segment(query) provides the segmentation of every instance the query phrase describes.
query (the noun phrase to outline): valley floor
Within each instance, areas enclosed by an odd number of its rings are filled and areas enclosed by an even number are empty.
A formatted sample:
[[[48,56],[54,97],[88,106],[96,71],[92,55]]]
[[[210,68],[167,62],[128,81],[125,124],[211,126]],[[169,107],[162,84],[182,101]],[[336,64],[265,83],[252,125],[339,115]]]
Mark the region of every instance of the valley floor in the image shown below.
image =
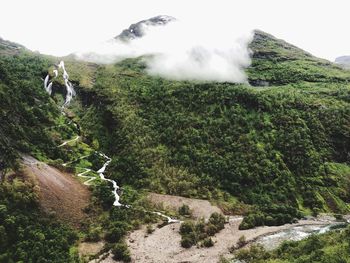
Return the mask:
[[[129,233],[126,239],[127,244],[130,250],[133,262],[156,263],[162,263],[166,262],[173,263],[178,262],[207,263],[218,262],[221,256],[231,257],[233,255],[229,253],[230,248],[238,243],[240,237],[245,236],[246,242],[251,243],[261,237],[285,230],[300,226],[308,225],[313,226],[322,226],[330,224],[335,221],[330,217],[324,217],[315,219],[301,220],[297,223],[270,227],[258,227],[253,229],[243,230],[239,230],[239,226],[244,218],[237,216],[230,216],[225,228],[213,237],[215,245],[209,248],[193,247],[189,249],[183,248],[180,246],[181,237],[179,233],[180,223],[173,223],[160,228],[155,225],[153,226],[155,230],[152,234],[147,234],[146,226],[141,227],[141,229]],[[37,182],[40,203],[46,212],[50,213],[54,212],[58,218],[75,226],[84,221],[85,217],[83,210],[89,203],[90,197],[90,193],[86,186],[84,185],[71,175],[60,171],[30,156],[22,156],[24,169],[25,173],[34,177]],[[211,204],[205,200],[196,199],[150,193],[148,199],[153,203],[164,208],[176,210],[184,203],[190,207],[193,217],[198,219],[202,217],[208,219],[211,213],[216,212],[222,212],[219,208]],[[79,250],[83,254],[95,254],[102,248],[103,243],[82,243]],[[98,262],[109,263],[115,262],[110,254],[107,258]],[[98,261],[90,261],[94,263]]]
[[[127,243],[130,249],[133,260],[133,262],[156,263],[167,262],[171,263],[180,262],[203,263],[209,263],[218,262],[221,255],[226,256],[230,256],[229,249],[238,242],[239,238],[244,235],[246,238],[247,242],[252,241],[261,236],[273,233],[296,226],[307,225],[325,225],[330,222],[324,221],[302,220],[295,224],[288,224],[280,226],[268,227],[258,227],[254,229],[244,230],[239,230],[238,227],[242,220],[242,217],[230,217],[229,223],[225,225],[225,229],[219,232],[213,239],[215,245],[210,248],[201,248],[193,247],[189,249],[181,248],[180,243],[181,237],[179,233],[180,224],[173,224],[157,229],[151,234],[147,236],[145,227],[139,230],[132,232],[127,238]],[[104,263],[112,262],[114,261],[105,260]]]
[[[212,238],[216,245],[209,248],[201,248],[194,246],[190,249],[182,248],[180,244],[181,237],[179,233],[180,223],[171,224],[157,229],[157,225],[153,226],[155,230],[152,234],[147,234],[147,229],[145,225],[140,229],[129,233],[126,239],[127,244],[131,252],[132,262],[155,263],[176,263],[180,262],[193,263],[208,263],[219,262],[221,256],[230,258],[232,255],[229,251],[231,247],[237,244],[241,236],[245,236],[247,244],[254,242],[259,238],[299,226],[325,226],[334,223],[334,218],[325,216],[317,218],[313,218],[302,220],[294,224],[286,224],[281,226],[261,227],[245,230],[239,230],[239,226],[244,218],[237,216],[229,216],[229,222],[224,226],[226,227]],[[153,201],[159,201],[166,207],[176,206],[179,198],[191,207],[193,213],[198,217],[208,218],[206,208],[215,211],[220,211],[218,207],[210,205],[210,203],[204,200],[177,197],[173,196],[154,194],[150,194],[149,198]],[[111,263],[116,262],[111,255],[101,261],[94,260],[89,263],[103,262],[101,263]]]

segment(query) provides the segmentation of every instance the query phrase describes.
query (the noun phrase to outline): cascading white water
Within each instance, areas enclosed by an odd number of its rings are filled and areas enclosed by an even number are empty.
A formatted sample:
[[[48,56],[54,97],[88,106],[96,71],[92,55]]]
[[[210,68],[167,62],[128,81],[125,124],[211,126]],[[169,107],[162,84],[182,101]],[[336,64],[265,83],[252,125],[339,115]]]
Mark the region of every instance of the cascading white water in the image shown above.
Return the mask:
[[[105,158],[107,160],[100,169],[96,172],[102,180],[112,183],[113,187],[113,193],[115,201],[114,201],[113,205],[116,206],[122,206],[122,205],[119,201],[120,197],[118,193],[119,188],[120,188],[115,181],[111,179],[105,178],[104,173],[107,167],[111,161],[111,158],[104,154],[103,153],[99,153],[100,156]],[[93,170],[87,168],[83,168],[85,171],[76,175],[79,177],[87,178],[89,179],[83,183],[88,186],[90,182],[96,179],[97,178],[93,176],[89,176],[83,175],[89,172],[92,172]],[[64,142],[60,145],[57,147],[61,147],[69,143],[78,139],[79,139],[79,135],[75,138]],[[89,157],[91,155],[87,155],[79,158],[70,162],[64,163],[63,166],[67,166],[67,165],[76,161],[79,160]],[[129,206],[125,205],[124,206],[128,207]]]
[[[50,94],[48,95],[51,95],[52,89],[52,83],[51,81],[48,85],[49,77],[49,76],[48,74],[45,78],[44,82],[44,86],[45,90]]]
[[[85,178],[89,179],[85,181],[84,184],[85,185],[90,185],[90,182],[96,179],[96,177],[92,176],[87,176],[84,174],[91,172],[92,170],[87,168],[83,168],[85,171],[78,174],[76,175],[79,177]]]
[[[69,80],[69,76],[65,68],[64,61],[60,61],[60,62],[57,69],[54,69],[53,72],[55,76],[54,78],[57,78],[58,76],[58,69],[61,69],[63,70],[63,76],[62,74],[65,83],[66,89],[66,96],[64,104],[63,103],[62,108],[68,106],[72,99],[72,97],[76,95],[73,85]],[[49,84],[49,74],[46,75],[44,82],[44,87],[47,92],[48,92],[50,96],[52,92],[52,87],[53,83],[52,80]]]
[[[116,192],[119,190],[119,186],[117,185],[116,181],[106,178],[105,178],[104,174],[103,174],[106,168],[109,164],[111,162],[111,158],[102,153],[100,153],[100,157],[101,156],[107,159],[107,160],[104,164],[97,172],[102,180],[104,180],[112,183],[113,187],[113,191],[112,191],[114,195],[115,200],[113,204],[115,206],[121,206],[123,205],[119,202],[120,198],[119,194]]]
[[[66,94],[66,98],[65,102],[62,107],[64,108],[65,107],[69,104],[72,99],[72,97],[76,95],[75,91],[72,84],[69,80],[69,76],[65,68],[64,61],[61,61],[58,67],[63,69],[63,76],[66,88],[67,93]]]

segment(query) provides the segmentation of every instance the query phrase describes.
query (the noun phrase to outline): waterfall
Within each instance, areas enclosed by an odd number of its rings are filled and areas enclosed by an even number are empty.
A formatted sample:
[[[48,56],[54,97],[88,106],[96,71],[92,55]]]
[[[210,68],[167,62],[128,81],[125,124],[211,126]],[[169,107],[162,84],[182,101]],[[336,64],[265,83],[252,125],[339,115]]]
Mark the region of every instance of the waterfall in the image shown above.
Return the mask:
[[[54,78],[57,78],[59,73],[58,70],[61,69],[63,70],[63,74],[62,74],[64,81],[66,89],[66,96],[64,104],[63,103],[62,108],[64,108],[69,105],[72,99],[72,97],[76,95],[73,85],[69,80],[69,76],[65,68],[64,61],[60,61],[60,62],[57,68],[53,70],[54,76],[55,74]],[[45,78],[44,83],[44,87],[50,96],[52,92],[52,87],[53,83],[51,80],[49,84],[49,81],[50,75],[48,74]]]
[[[111,163],[112,159],[103,153],[98,154],[106,160],[103,165],[96,173],[99,175],[100,179],[108,182],[112,184],[113,188],[112,192],[114,196],[114,201],[113,206],[130,208],[132,206],[120,203],[120,197],[118,193],[120,188],[115,180],[110,179],[105,177],[104,173],[107,167]],[[58,77],[60,68],[63,72],[62,74],[67,92],[64,104],[61,106],[64,108],[69,105],[72,99],[76,94],[73,85],[69,80],[69,75],[66,71],[64,61],[60,61],[59,65],[53,71],[54,79]],[[80,168],[85,170],[77,175],[79,177],[86,178],[89,179],[83,183],[88,186],[92,180],[96,179],[96,176],[92,176],[84,175],[90,172],[96,172],[87,168]],[[144,210],[145,212],[152,213],[167,219],[168,223],[181,223],[181,221],[172,218],[160,212],[156,211],[152,211]],[[51,95],[53,82],[51,81],[49,82],[50,75],[48,74],[44,80],[44,87],[47,92]],[[75,138],[65,141],[56,147],[62,147],[72,142],[79,140],[80,136],[76,136]],[[81,156],[77,159],[63,164],[64,167],[79,160],[86,158],[91,155]],[[61,114],[65,115],[64,110]],[[76,123],[73,124],[76,126]]]

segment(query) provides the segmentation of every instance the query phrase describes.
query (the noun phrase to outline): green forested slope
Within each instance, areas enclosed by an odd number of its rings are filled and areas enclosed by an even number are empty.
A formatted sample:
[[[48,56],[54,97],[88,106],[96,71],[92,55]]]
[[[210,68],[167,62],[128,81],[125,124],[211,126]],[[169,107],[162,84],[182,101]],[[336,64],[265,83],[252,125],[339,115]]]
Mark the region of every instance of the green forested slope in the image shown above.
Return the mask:
[[[217,203],[228,212],[247,214],[240,228],[247,228],[263,224],[270,225],[283,224],[305,214],[324,212],[349,213],[350,173],[350,87],[348,83],[350,73],[328,62],[314,57],[297,48],[259,31],[250,47],[254,51],[252,65],[247,70],[250,85],[225,83],[173,81],[147,76],[142,58],[125,60],[114,65],[91,65],[74,61],[66,61],[67,69],[79,94],[69,109],[75,113],[80,125],[83,139],[91,149],[105,151],[113,160],[105,175],[116,180],[126,190],[122,199],[136,200],[133,188],[178,195],[205,198]],[[57,160],[56,165],[84,154],[85,148],[63,149],[55,147],[65,139],[70,139],[74,132],[61,115],[55,100],[60,101],[60,95],[50,99],[43,87],[42,80],[56,59],[35,54],[8,42],[0,41],[0,157],[1,173],[16,168],[15,158],[21,153],[29,153],[43,160]],[[10,201],[13,195],[23,183],[19,180],[15,185],[5,181],[0,185],[0,231],[11,233],[12,226],[7,219],[12,216],[27,220],[29,227],[43,234],[53,227],[56,234],[51,237],[63,240],[64,246],[54,249],[58,254],[34,254],[33,262],[42,256],[46,260],[76,260],[67,252],[73,243],[76,237],[68,235],[64,226],[53,226],[44,220],[45,230],[37,225],[34,218],[40,211],[33,196],[28,191],[23,194],[34,202],[21,211],[20,206],[25,200],[19,198],[18,203]],[[118,237],[110,242],[119,242],[131,226],[119,222],[135,221],[145,213],[112,209],[109,216],[112,220],[107,224],[109,233],[118,232]],[[1,257],[27,261],[29,256],[8,248],[32,239],[32,232],[24,230],[26,234],[16,241],[10,236],[0,249]],[[102,183],[95,191],[95,195],[110,205],[110,196],[105,194],[110,187]],[[18,234],[23,226],[16,222]],[[5,218],[1,211],[7,211]]]
[[[47,72],[47,68],[53,63],[52,58],[42,56],[31,52],[16,44],[0,39],[0,171],[0,262],[78,262],[78,255],[70,250],[77,239],[77,234],[74,230],[42,212],[39,206],[38,197],[38,187],[31,178],[23,175],[20,170],[18,159],[21,154],[31,154],[43,160],[62,158],[65,154],[56,146],[60,138],[55,138],[56,126],[61,118],[59,108],[48,95],[43,87],[43,78]]]
[[[49,60],[22,50],[19,54],[5,55],[1,52],[0,61],[0,99],[1,103],[0,112],[0,117],[1,121],[0,128],[0,161],[2,167],[10,167],[15,164],[14,157],[20,152],[44,152],[53,158],[57,154],[57,150],[54,146],[53,141],[49,134],[44,128],[54,124],[54,118],[58,116],[59,110],[50,99],[43,88],[42,79],[45,73],[45,68],[49,67]]]
[[[304,213],[327,211],[342,213],[348,212],[349,190],[350,111],[349,104],[350,87],[347,82],[350,73],[328,62],[316,58],[294,47],[263,33],[258,33],[251,46],[256,51],[251,68],[247,70],[250,82],[268,81],[269,87],[252,87],[244,84],[185,82],[171,81],[149,76],[145,73],[142,59],[126,60],[111,66],[99,67],[93,89],[86,90],[83,96],[89,110],[82,118],[82,124],[89,137],[114,156],[110,175],[123,185],[128,184],[158,192],[205,198],[229,202],[233,208],[241,207],[236,200],[252,206],[250,214],[240,227],[244,228],[264,224],[272,225],[288,222]],[[88,97],[96,98],[90,103]]]
[[[276,38],[262,31],[255,31],[254,39],[250,45],[251,50],[253,51],[252,58],[253,58],[251,67],[247,69],[249,76],[249,80],[252,85],[282,85],[294,83],[298,83],[304,81],[315,83],[330,83],[345,82],[349,81],[349,73],[341,69],[340,66],[323,59],[320,59],[282,40]]]

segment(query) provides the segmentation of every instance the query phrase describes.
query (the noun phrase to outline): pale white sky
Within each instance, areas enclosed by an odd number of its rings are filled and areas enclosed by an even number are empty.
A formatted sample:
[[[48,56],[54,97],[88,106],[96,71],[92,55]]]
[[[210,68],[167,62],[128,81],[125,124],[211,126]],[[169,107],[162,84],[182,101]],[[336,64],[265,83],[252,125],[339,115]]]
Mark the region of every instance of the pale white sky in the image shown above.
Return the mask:
[[[349,15],[350,11],[350,1],[344,0],[227,0],[101,0],[0,0],[0,37],[17,42],[33,50],[37,50],[43,53],[57,55],[65,55],[82,49],[95,43],[110,39],[132,23],[161,14],[170,15],[189,22],[195,21],[197,23],[203,21],[203,27],[213,26],[219,27],[221,23],[225,23],[225,31],[230,34],[228,25],[242,26],[244,28],[258,28],[274,35],[300,47],[317,56],[332,60],[337,56],[350,55]]]

